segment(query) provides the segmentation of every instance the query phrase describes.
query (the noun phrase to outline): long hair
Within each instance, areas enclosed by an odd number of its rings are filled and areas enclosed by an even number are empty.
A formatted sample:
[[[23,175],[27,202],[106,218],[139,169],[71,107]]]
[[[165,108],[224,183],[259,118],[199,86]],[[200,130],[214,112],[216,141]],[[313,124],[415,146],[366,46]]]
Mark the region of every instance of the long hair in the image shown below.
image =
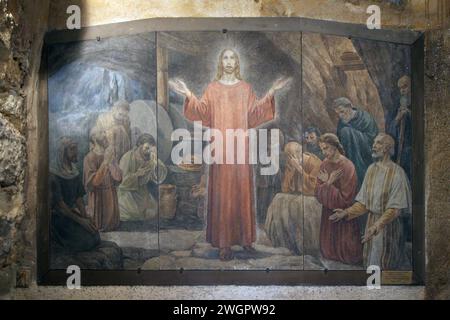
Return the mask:
[[[344,149],[337,136],[331,133],[326,133],[319,137],[319,143],[325,143],[330,145],[336,148],[341,154],[341,155],[345,155],[345,153]]]
[[[233,52],[234,58],[235,56],[236,64],[235,73],[235,77],[240,80],[242,80],[242,78],[240,72],[240,63],[238,54],[232,49],[225,49],[220,52],[217,68],[217,71],[215,79],[217,81],[221,79],[223,75],[223,64],[222,62],[224,54],[226,51],[230,51]]]

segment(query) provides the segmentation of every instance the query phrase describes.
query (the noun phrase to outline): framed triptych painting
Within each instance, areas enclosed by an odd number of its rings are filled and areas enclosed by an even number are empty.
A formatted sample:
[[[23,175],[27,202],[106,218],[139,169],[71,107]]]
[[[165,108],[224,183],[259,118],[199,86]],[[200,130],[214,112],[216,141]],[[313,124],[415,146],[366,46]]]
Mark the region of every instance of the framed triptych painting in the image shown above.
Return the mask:
[[[420,284],[423,280],[424,263],[423,156],[423,39],[420,33],[398,30],[369,30],[363,26],[295,18],[225,19],[154,19],[88,28],[76,31],[58,31],[47,34],[41,70],[41,108],[48,116],[42,130],[39,182],[42,203],[38,213],[38,275],[40,284],[66,284],[68,267],[80,270],[82,285],[184,285],[243,284],[247,285],[292,284],[366,285],[369,276],[377,272],[383,284]]]

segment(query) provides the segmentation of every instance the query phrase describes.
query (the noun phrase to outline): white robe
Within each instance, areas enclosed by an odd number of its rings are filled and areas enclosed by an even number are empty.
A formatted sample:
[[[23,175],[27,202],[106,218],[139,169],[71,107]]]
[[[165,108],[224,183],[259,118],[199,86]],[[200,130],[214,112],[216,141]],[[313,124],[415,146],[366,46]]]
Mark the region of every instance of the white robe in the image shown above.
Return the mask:
[[[398,165],[391,161],[387,165],[377,162],[370,165],[365,176],[362,186],[355,200],[365,206],[369,212],[369,217],[367,223],[366,230],[388,209],[396,209],[400,210],[400,215],[410,215],[412,210],[411,199],[411,191],[408,179],[403,169]],[[399,218],[397,217],[370,241],[366,243],[364,253],[365,263],[367,266],[374,265],[387,267],[398,266],[403,258],[404,253],[404,238]],[[386,250],[386,246],[389,246],[389,250]],[[395,227],[395,231],[391,229]]]

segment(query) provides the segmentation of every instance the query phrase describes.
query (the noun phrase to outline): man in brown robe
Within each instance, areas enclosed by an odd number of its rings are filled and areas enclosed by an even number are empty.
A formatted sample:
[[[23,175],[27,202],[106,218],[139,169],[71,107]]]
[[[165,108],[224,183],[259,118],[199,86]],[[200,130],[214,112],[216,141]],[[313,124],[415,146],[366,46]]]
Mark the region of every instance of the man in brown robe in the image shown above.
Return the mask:
[[[85,188],[88,193],[88,214],[92,217],[95,227],[100,231],[105,232],[114,230],[119,226],[120,218],[117,190],[116,189],[122,180],[122,174],[114,154],[113,148],[108,145],[108,139],[104,130],[96,130],[94,129],[90,136],[90,142],[93,146],[91,151],[84,157],[84,184]]]
[[[327,259],[338,261],[346,264],[357,265],[362,263],[363,254],[362,247],[360,240],[360,230],[357,220],[345,221],[344,220],[334,223],[329,218],[334,214],[333,209],[343,209],[352,205],[357,192],[357,177],[355,167],[351,161],[344,156],[344,150],[336,135],[328,133],[320,137],[319,144],[325,157],[318,176],[318,181],[315,193],[318,201],[323,205],[322,214],[320,236],[320,249],[323,257]]]
[[[202,121],[203,125],[220,131],[225,138],[225,129],[247,129],[256,127],[274,118],[275,108],[274,93],[288,83],[290,79],[278,79],[262,99],[258,99],[250,84],[242,80],[240,75],[239,58],[235,51],[228,49],[222,51],[219,58],[216,80],[209,84],[200,100],[191,92],[183,81],[179,80],[168,82],[172,89],[186,97],[184,111],[186,118],[192,121]],[[206,238],[209,243],[220,249],[220,260],[232,260],[231,245],[242,245],[246,251],[254,251],[252,244],[256,239],[256,231],[255,212],[253,196],[253,186],[252,169],[249,163],[244,164],[214,164],[210,166],[208,189],[208,205]],[[248,140],[245,147],[245,154],[248,155]],[[225,153],[227,143],[223,143],[223,155]]]

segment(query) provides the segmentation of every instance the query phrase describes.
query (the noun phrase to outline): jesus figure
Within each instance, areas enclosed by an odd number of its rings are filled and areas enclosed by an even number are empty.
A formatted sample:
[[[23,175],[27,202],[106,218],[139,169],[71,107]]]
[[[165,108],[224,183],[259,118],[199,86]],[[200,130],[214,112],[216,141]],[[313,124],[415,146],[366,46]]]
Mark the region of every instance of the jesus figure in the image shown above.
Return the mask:
[[[240,129],[245,130],[256,127],[273,119],[275,114],[275,92],[287,85],[290,79],[286,78],[280,78],[274,82],[272,86],[262,99],[258,99],[249,83],[242,80],[238,55],[234,50],[226,49],[221,52],[218,63],[217,74],[215,80],[207,86],[203,96],[199,99],[193,94],[182,80],[168,81],[172,89],[185,97],[184,110],[185,117],[192,121],[201,121],[204,126],[218,130],[224,137],[226,129]],[[256,229],[253,193],[252,166],[248,163],[242,164],[215,164],[210,165],[208,187],[208,206],[206,240],[219,249],[220,259],[224,261],[233,259],[231,248],[234,245],[241,245],[246,251],[255,252],[252,243],[256,241]],[[249,145],[247,138],[244,152],[248,154]],[[224,141],[222,150],[225,154],[227,141]]]

